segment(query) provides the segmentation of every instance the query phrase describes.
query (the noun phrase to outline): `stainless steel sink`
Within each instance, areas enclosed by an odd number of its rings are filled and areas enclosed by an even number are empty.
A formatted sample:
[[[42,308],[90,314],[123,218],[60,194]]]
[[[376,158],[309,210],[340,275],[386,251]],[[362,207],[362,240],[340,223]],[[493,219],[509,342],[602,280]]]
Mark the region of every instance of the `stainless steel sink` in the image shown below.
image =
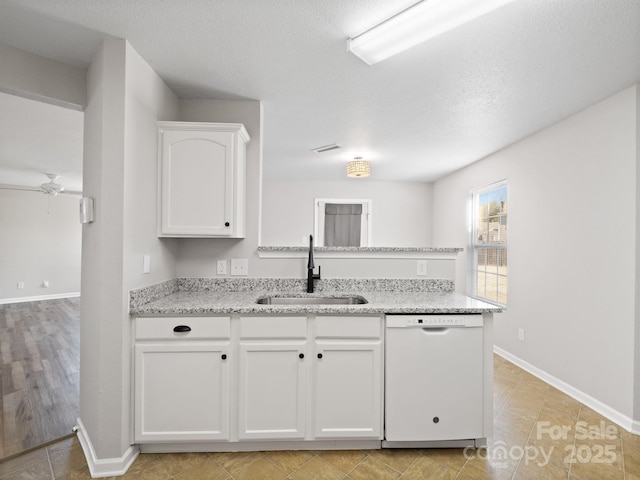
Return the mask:
[[[266,305],[356,305],[365,304],[369,302],[364,298],[359,296],[331,297],[307,297],[285,296],[266,296],[258,299],[256,303]]]

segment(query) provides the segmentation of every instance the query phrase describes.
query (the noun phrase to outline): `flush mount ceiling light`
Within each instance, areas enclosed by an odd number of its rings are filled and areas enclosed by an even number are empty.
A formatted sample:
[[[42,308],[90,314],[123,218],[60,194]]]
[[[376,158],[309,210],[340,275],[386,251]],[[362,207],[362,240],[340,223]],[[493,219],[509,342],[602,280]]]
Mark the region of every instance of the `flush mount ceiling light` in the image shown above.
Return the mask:
[[[349,177],[360,178],[369,176],[371,171],[370,163],[368,161],[364,161],[361,157],[355,157],[353,161],[350,161],[347,165],[347,176]]]
[[[379,24],[348,40],[348,49],[366,63],[372,65],[483,15],[514,0],[423,0]]]

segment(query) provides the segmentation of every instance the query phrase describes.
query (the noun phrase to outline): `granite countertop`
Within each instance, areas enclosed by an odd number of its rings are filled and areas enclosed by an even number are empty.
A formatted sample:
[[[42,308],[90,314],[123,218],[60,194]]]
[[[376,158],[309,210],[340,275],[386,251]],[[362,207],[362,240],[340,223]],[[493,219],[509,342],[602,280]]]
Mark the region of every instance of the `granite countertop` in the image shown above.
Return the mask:
[[[132,302],[130,313],[134,316],[206,315],[225,314],[378,314],[470,313],[501,312],[501,308],[454,292],[446,282],[435,283],[426,288],[407,288],[406,284],[391,290],[387,284],[364,283],[340,285],[347,288],[335,289],[335,285],[328,284],[311,295],[298,288],[285,289],[259,283],[232,290],[233,286],[225,286],[215,285],[211,288],[203,287],[202,282],[194,279],[183,279],[180,285],[171,291],[166,289],[155,298],[145,302]],[[259,298],[267,295],[276,296],[314,296],[331,297],[360,296],[365,298],[369,303],[357,305],[264,305],[255,303]],[[387,289],[362,289],[373,286]]]
[[[411,252],[432,253],[436,252],[455,253],[463,252],[464,248],[454,247],[334,247],[314,246],[314,252]],[[305,245],[300,246],[259,246],[258,251],[268,252],[269,251],[300,251],[308,253],[309,247]]]

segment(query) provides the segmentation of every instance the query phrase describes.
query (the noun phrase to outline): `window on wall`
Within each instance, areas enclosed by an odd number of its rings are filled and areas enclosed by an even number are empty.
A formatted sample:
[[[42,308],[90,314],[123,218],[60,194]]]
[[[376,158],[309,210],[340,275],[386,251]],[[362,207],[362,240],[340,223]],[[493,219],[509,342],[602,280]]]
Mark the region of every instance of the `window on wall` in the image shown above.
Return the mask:
[[[371,208],[371,200],[337,199],[315,199],[315,206],[314,219],[315,225],[314,232],[317,246],[370,247],[371,237],[371,224],[370,220]]]
[[[507,259],[508,255],[508,182],[504,180],[487,186],[476,189],[471,192],[472,202],[472,223],[470,279],[470,295],[477,298],[501,305],[507,305],[508,279]]]

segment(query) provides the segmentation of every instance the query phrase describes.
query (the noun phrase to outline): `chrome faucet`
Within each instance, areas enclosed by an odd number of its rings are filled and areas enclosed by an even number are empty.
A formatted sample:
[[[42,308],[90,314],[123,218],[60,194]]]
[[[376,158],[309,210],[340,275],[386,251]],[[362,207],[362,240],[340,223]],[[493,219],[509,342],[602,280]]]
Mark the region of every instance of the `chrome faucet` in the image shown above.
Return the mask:
[[[313,236],[309,234],[309,252],[307,270],[307,293],[314,293],[314,280],[320,280],[321,276],[320,272],[321,270],[319,265],[317,274],[314,273],[315,264],[314,266],[313,249]]]

